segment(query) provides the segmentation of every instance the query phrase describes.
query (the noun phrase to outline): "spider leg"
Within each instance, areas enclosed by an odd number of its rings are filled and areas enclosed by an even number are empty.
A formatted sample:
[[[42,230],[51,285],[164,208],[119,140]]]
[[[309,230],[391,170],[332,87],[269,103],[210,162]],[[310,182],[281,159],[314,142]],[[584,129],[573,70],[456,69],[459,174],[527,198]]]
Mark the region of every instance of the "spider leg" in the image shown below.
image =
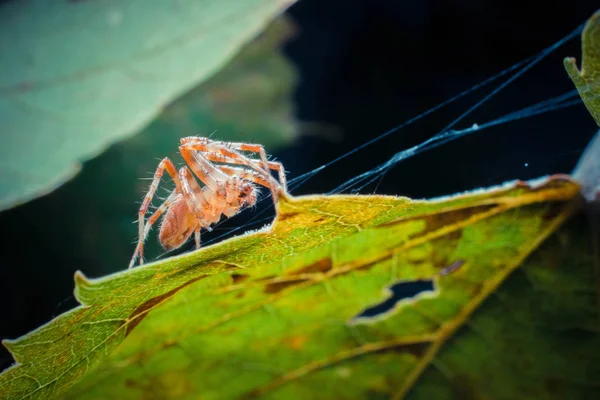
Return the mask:
[[[171,177],[175,183],[177,191],[181,192],[181,184],[177,175],[177,170],[174,164],[169,158],[165,157],[159,164],[154,174],[153,180],[140,208],[138,212],[138,244],[131,263],[129,267],[130,269],[138,253],[140,257],[140,264],[143,264],[143,242],[145,238],[144,232],[145,216],[151,201],[156,191],[165,170]]]
[[[258,144],[253,144],[238,142],[223,142],[201,137],[187,137],[180,140],[182,145],[201,145],[203,148],[196,149],[208,153],[206,158],[211,160],[231,163],[236,164],[244,164],[254,168],[255,160],[251,159],[236,151],[232,152],[231,150],[247,151],[259,154],[264,172],[268,172],[270,169],[278,171],[280,183],[284,190],[287,191],[287,185],[284,168],[280,162],[268,162],[266,152],[263,146]],[[211,153],[215,153],[215,155],[207,156]]]
[[[237,176],[243,179],[248,180],[260,185],[270,188],[271,184],[265,177],[258,173],[254,171],[243,168],[232,167],[222,165],[224,166],[219,166],[219,169],[228,175],[233,176]]]
[[[223,172],[204,157],[202,153],[195,151],[187,146],[182,145],[179,149],[184,159],[191,170],[206,186],[201,190],[210,205],[208,209],[210,213],[207,217],[208,222],[203,225],[210,231],[210,223],[217,221],[226,208],[228,201],[228,193],[224,185],[229,176]]]
[[[258,160],[252,159],[227,146],[230,145],[220,142],[212,142],[205,138],[190,137],[181,139],[180,151],[194,172],[196,171],[188,160],[193,158],[206,169],[206,164],[210,165],[212,169],[218,171],[220,181],[225,176],[222,172],[208,161],[205,155],[212,153],[215,155],[214,159],[217,161],[233,159],[232,163],[240,165],[246,165],[261,174],[270,181],[269,188],[275,201],[278,199],[276,188],[282,185],[272,178],[269,172],[268,165],[266,170],[256,164]],[[184,153],[188,154],[187,159]],[[198,177],[202,180],[202,177]]]
[[[143,264],[143,253],[144,243],[147,236],[152,226],[165,211],[176,198],[176,191],[173,191],[169,196],[155,211],[148,219],[144,228],[142,232],[138,238],[138,243],[128,267],[130,270],[133,266],[139,254],[140,260],[140,265]]]
[[[200,247],[200,240],[201,234],[200,229],[202,228],[198,227],[195,231],[195,241],[196,249],[199,249]]]
[[[189,167],[198,178],[214,192],[218,192],[220,188],[220,184],[217,182],[224,182],[228,176],[221,171],[200,154],[192,150],[195,150],[187,145],[183,145],[178,148]]]
[[[246,162],[241,161],[237,158],[227,157],[222,154],[218,153],[210,153],[208,152],[203,154],[208,160],[213,161],[230,164],[246,165]],[[281,163],[269,161],[267,163],[268,169],[277,171],[281,185],[286,192],[287,190],[287,184],[285,176],[285,172]]]
[[[232,167],[223,165],[219,167],[222,171],[231,176],[237,176],[243,179],[251,181],[255,183],[266,187],[271,188],[271,184],[265,177],[258,173],[254,171],[243,168]],[[274,203],[276,203],[276,199],[274,196],[273,199]]]
[[[284,190],[287,191],[287,184],[285,176],[285,172],[281,163],[277,162],[269,162],[267,159],[266,152],[263,146],[258,144],[237,143],[233,142],[228,144],[233,148],[239,150],[251,152],[258,153],[261,159],[264,168],[268,171],[271,169],[277,171],[279,176],[280,183]]]
[[[202,189],[196,181],[187,167],[182,167],[179,172],[179,176],[182,183],[183,192],[184,198],[190,210],[194,212],[194,213],[200,221],[201,225],[198,229],[204,227],[210,230],[210,222],[206,221],[205,215],[210,209],[210,205],[206,198]]]

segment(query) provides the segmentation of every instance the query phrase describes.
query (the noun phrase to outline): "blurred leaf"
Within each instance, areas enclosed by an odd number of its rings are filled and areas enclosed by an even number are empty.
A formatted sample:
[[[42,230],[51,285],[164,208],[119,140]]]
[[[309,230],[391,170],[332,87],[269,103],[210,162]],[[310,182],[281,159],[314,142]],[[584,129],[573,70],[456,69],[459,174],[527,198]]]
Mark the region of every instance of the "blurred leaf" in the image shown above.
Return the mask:
[[[9,2],[0,6],[0,18],[3,22],[0,38],[0,52],[3,61],[0,67],[0,115],[3,143],[0,149],[0,209],[5,209],[51,191],[78,172],[79,162],[96,155],[112,143],[131,135],[149,122],[162,107],[200,81],[205,80],[236,52],[241,45],[260,31],[265,23],[289,5],[293,0],[182,1],[172,2],[71,1],[53,2],[38,0]]]
[[[45,198],[37,202],[36,207],[12,210],[26,220],[44,220],[49,229],[38,234],[38,239],[59,253],[75,259],[56,267],[73,272],[78,265],[85,265],[86,271],[100,276],[121,269],[129,261],[134,248],[132,241],[137,237],[137,228],[134,223],[140,203],[147,191],[152,176],[160,160],[166,156],[178,164],[183,162],[178,152],[179,138],[188,135],[209,134],[216,129],[214,137],[223,140],[237,140],[248,141],[257,136],[259,143],[264,144],[269,154],[292,137],[294,120],[291,111],[296,75],[291,63],[281,54],[280,47],[294,31],[287,18],[278,17],[268,25],[263,33],[243,47],[239,53],[216,74],[165,108],[160,115],[138,134],[112,146],[100,156],[88,161],[79,175]],[[154,237],[148,241],[147,258],[151,261],[164,252]],[[239,82],[231,90],[235,91],[225,99],[211,93],[229,91],[228,80]],[[160,184],[159,195],[163,195],[171,182],[167,180]],[[253,82],[261,82],[252,85],[255,89],[252,97],[244,86]],[[42,252],[33,264],[46,261]],[[239,215],[233,221],[240,221],[245,215]],[[69,217],[65,219],[64,209],[69,210]]]
[[[600,9],[587,22],[582,35],[582,66],[581,71],[578,70],[575,58],[565,58],[564,65],[570,77],[573,81],[579,92],[587,108],[600,127]]]
[[[532,183],[520,183],[434,201],[418,201],[388,196],[337,196],[281,197],[277,218],[271,230],[256,232],[174,258],[92,281],[77,272],[75,295],[82,305],[18,340],[4,342],[19,363],[0,375],[0,388],[7,398],[47,398],[64,393],[65,398],[88,399],[181,398],[230,398],[245,395],[270,395],[280,398],[369,398],[394,395],[400,397],[413,387],[415,398],[573,398],[593,392],[599,383],[600,348],[597,295],[588,238],[581,225],[559,231],[558,243],[527,257],[580,206],[579,185],[560,176]],[[429,282],[434,290],[390,302],[389,291],[405,282]],[[502,282],[527,259],[526,278],[521,274]]]
[[[237,55],[215,75],[168,106],[140,135],[140,140],[149,141],[152,147],[153,138],[163,137],[163,143],[167,137],[172,141],[168,146],[154,146],[163,152],[176,150],[179,138],[187,136],[209,136],[214,130],[218,137],[228,141],[245,141],[258,142],[270,148],[290,140],[295,136],[297,129],[293,114],[293,92],[296,86],[297,74],[291,62],[282,55],[280,47],[295,34],[295,27],[291,20],[283,16],[275,19],[260,35],[243,47]]]

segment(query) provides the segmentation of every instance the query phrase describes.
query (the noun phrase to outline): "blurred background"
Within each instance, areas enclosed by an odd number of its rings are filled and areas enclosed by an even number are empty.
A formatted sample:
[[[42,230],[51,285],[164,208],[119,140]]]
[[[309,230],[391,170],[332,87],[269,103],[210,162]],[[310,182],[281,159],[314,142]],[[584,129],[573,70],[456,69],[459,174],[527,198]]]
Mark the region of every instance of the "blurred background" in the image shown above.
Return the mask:
[[[46,195],[0,212],[1,241],[0,300],[3,305],[0,318],[0,338],[17,338],[77,304],[72,296],[74,271],[81,270],[87,277],[97,277],[125,269],[135,247],[137,210],[151,178],[161,158],[167,156],[182,165],[177,149],[179,137],[195,135],[259,143],[286,167],[290,179],[322,165],[555,43],[588,19],[598,7],[597,0],[548,1],[542,9],[533,1],[492,0],[414,1],[372,0],[299,0],[266,25],[207,78],[171,101],[135,135],[117,141],[83,164],[79,174]],[[597,128],[582,103],[577,105],[489,128],[404,161],[360,192],[427,198],[500,183],[514,179],[529,179],[553,173],[569,173]],[[429,139],[497,86],[492,84],[328,167],[295,189],[293,195],[327,193],[347,180],[388,160],[394,153]],[[455,126],[460,129],[487,122],[574,89],[561,63],[565,56],[582,57],[579,37],[564,45]],[[211,233],[202,234],[205,244],[263,226],[273,213],[265,200],[254,211],[248,210],[218,225]],[[147,262],[163,256],[154,231],[148,239]],[[14,57],[1,47],[17,37],[0,23],[0,55]],[[27,13],[27,2],[20,0],[0,1],[0,11],[19,4]],[[0,119],[3,143],[12,143],[16,140]],[[26,163],[38,157],[24,143],[21,157]],[[0,350],[0,370],[13,363],[5,349]],[[16,172],[4,169],[0,174],[14,178]],[[47,152],[62,143],[50,143]],[[193,242],[179,250],[190,251]],[[231,234],[231,228],[245,227]]]

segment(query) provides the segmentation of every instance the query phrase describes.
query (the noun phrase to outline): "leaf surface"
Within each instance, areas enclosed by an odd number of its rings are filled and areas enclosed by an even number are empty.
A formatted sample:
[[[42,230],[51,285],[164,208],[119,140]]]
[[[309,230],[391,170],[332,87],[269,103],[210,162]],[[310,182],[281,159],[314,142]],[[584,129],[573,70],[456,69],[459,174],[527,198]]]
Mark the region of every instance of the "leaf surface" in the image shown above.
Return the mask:
[[[600,126],[600,9],[589,19],[584,28],[582,35],[582,64],[581,71],[577,68],[575,58],[565,58],[564,65],[568,73],[578,90],[587,108],[592,115],[598,125]]]
[[[0,6],[0,17],[3,23],[0,39],[0,115],[3,143],[0,149],[0,209],[5,209],[51,191],[78,172],[80,162],[96,155],[114,142],[131,135],[146,124],[170,101],[218,70],[222,64],[233,56],[240,46],[261,30],[264,24],[290,4],[292,0],[183,1],[173,2],[68,1],[52,2],[38,0],[26,2],[9,2]]]
[[[93,281],[76,273],[76,296],[82,305],[18,340],[4,342],[19,363],[0,375],[0,390],[11,398],[51,398],[61,393],[65,398],[90,399],[113,398],[230,398],[259,396],[281,398],[360,398],[380,396],[427,398],[434,391],[445,393],[443,398],[458,398],[448,377],[441,379],[438,371],[465,371],[454,380],[473,390],[477,397],[502,398],[502,390],[518,395],[520,386],[486,385],[486,377],[476,367],[487,360],[484,354],[496,352],[512,361],[528,359],[520,350],[504,354],[508,341],[501,334],[513,325],[521,332],[517,323],[539,320],[534,307],[502,313],[497,310],[483,316],[485,335],[482,343],[473,313],[492,295],[508,297],[510,306],[519,307],[513,290],[498,292],[505,279],[579,207],[579,185],[561,176],[529,184],[524,182],[435,201],[412,201],[406,198],[379,196],[318,196],[280,199],[277,219],[270,230],[253,233],[187,254]],[[591,257],[584,252],[567,266],[548,256],[560,275],[543,265],[533,271],[542,286],[548,282],[556,285],[562,274],[569,280],[564,293],[574,294],[555,303],[566,307],[596,298],[598,288],[593,286]],[[391,285],[419,281],[430,281],[434,290],[401,300],[379,316],[362,317],[364,311],[389,300]],[[598,363],[597,354],[583,351],[598,346],[596,302],[584,307],[576,328],[593,333],[578,354]],[[544,351],[553,340],[526,332],[513,335],[523,350],[531,340],[541,343],[535,350]],[[597,383],[597,376],[584,371],[578,391],[584,392]],[[540,305],[540,293],[526,293],[518,286],[527,301]],[[499,340],[499,346],[489,348],[487,340]],[[507,365],[500,357],[494,367],[503,368]],[[448,343],[466,338],[467,344]],[[506,373],[493,382],[503,383]],[[468,333],[454,336],[463,328]]]

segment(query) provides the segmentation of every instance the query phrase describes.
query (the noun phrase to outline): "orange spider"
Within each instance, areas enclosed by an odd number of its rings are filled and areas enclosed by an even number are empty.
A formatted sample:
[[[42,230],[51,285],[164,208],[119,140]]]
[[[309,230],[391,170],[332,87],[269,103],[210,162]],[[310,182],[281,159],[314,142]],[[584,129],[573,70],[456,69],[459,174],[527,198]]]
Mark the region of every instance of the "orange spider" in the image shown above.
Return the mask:
[[[210,225],[219,221],[222,214],[229,218],[239,212],[242,208],[252,206],[256,203],[258,190],[254,184],[259,184],[270,189],[275,203],[279,190],[286,192],[285,172],[281,163],[268,161],[263,146],[254,144],[215,141],[207,138],[199,137],[187,137],[180,140],[179,150],[189,168],[185,166],[178,171],[170,158],[164,158],[159,164],[150,187],[139,210],[139,232],[138,243],[128,268],[133,266],[138,256],[142,265],[144,242],[153,224],[166,212],[159,230],[159,240],[164,249],[171,250],[179,247],[195,232],[196,249],[200,247],[200,232],[202,228],[210,229]],[[175,189],[145,222],[145,216],[165,169],[175,182]],[[258,153],[260,159],[250,158],[241,151]],[[279,174],[279,182],[272,177],[270,170],[276,170]],[[190,170],[205,184],[201,187]],[[246,167],[234,167],[230,164],[242,165]]]

